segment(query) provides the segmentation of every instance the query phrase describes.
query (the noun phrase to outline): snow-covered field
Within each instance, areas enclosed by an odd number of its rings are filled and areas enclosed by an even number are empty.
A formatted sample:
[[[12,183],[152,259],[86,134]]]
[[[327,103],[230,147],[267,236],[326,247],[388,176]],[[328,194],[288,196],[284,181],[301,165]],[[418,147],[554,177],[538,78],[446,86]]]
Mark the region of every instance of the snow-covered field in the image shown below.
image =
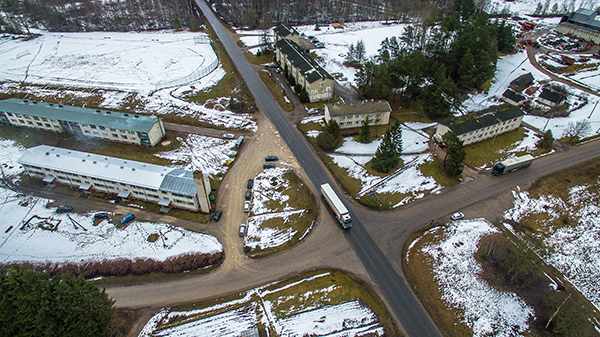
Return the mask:
[[[280,246],[289,241],[298,233],[298,230],[292,226],[293,222],[306,215],[307,210],[298,208],[293,206],[297,200],[290,200],[289,194],[293,188],[300,189],[296,186],[291,186],[290,181],[283,176],[290,171],[281,161],[278,168],[264,170],[254,178],[254,184],[252,192],[252,204],[251,215],[248,219],[248,229],[244,241],[244,245],[253,249],[258,248],[262,250]],[[266,222],[273,219],[275,223],[282,222],[281,224],[275,225],[267,225]],[[305,236],[312,227],[311,224],[301,236]]]
[[[496,289],[490,286],[480,275],[484,271],[474,257],[478,249],[478,244],[482,237],[498,233],[500,231],[484,219],[455,221],[445,226],[439,226],[431,229],[410,244],[407,254],[407,261],[412,254],[424,254],[430,258],[434,280],[438,285],[441,293],[442,299],[447,305],[460,311],[460,320],[473,330],[473,336],[518,336],[529,328],[528,322],[534,315],[534,310],[514,293]],[[421,238],[433,235],[434,239],[426,244],[417,252],[413,249]]]
[[[527,191],[518,191],[512,192],[515,198],[514,207],[505,213],[505,218],[517,222],[527,217],[542,214],[546,220],[537,221],[541,229],[533,238],[543,243],[544,248],[535,251],[549,264],[557,269],[591,302],[600,310],[600,245],[600,209],[598,205],[600,198],[598,191],[600,181],[592,186],[585,185],[572,187],[568,192],[568,199],[564,200],[552,195],[543,195],[533,199]],[[576,224],[558,227],[552,226],[552,222],[559,218],[563,215],[568,215]],[[527,241],[529,239],[520,233],[515,233]],[[505,226],[515,232],[510,225]]]
[[[590,9],[595,9],[598,5],[597,0],[572,0],[568,1],[564,0],[549,0],[545,1],[531,0],[516,0],[512,1],[498,0],[490,0],[485,2],[483,10],[491,14],[501,14],[526,15],[536,14],[537,6],[541,4],[545,11],[546,14],[565,13],[574,11],[582,7]],[[545,12],[537,13],[538,14],[542,14]]]
[[[280,336],[313,336],[348,337],[369,335],[374,336],[383,336],[384,330],[375,314],[357,300],[330,305],[326,295],[340,287],[334,284],[324,289],[314,289],[306,291],[299,290],[292,296],[281,294],[282,290],[288,293],[295,290],[295,286],[303,286],[317,278],[325,277],[330,273],[323,273],[269,290],[274,285],[270,284],[247,291],[242,298],[202,309],[187,311],[174,311],[163,309],[150,319],[141,332],[139,337],[167,336],[238,337],[241,332],[253,327],[260,323]],[[179,324],[164,326],[171,319],[176,319]],[[288,306],[287,301],[300,301],[297,306]]]
[[[338,166],[347,170],[349,176],[361,181],[362,189],[356,194],[361,196],[369,193],[410,194],[393,207],[397,207],[423,197],[428,190],[433,193],[441,188],[432,177],[424,177],[420,170],[420,166],[431,160],[431,154],[427,152],[429,136],[420,130],[431,125],[430,124],[414,123],[404,123],[402,127],[403,153],[413,153],[400,156],[405,164],[398,175],[383,178],[378,176],[368,174],[364,167],[374,156],[380,141],[375,140],[368,144],[359,143],[350,137],[345,139],[343,145],[335,151],[335,154],[328,154]]]
[[[189,134],[186,139],[179,137],[178,138],[182,146],[174,150],[157,154],[156,156],[170,160],[175,163],[177,168],[188,170],[199,170],[210,175],[215,175],[225,173],[229,167],[225,165],[227,160],[233,159],[226,154],[234,147],[235,140],[230,140],[218,138],[202,136],[193,134]]]
[[[3,66],[0,70],[0,91],[8,93],[23,93],[39,97],[50,96],[54,99],[81,99],[85,101],[100,96],[99,107],[119,110],[133,99],[140,102],[143,108],[135,112],[153,114],[174,114],[180,116],[189,116],[213,125],[256,131],[256,124],[247,114],[236,114],[226,109],[229,98],[216,99],[201,105],[186,101],[185,95],[204,90],[216,85],[226,73],[219,64],[213,68],[218,59],[205,33],[198,33],[167,31],[150,32],[122,32],[58,33],[42,32],[34,39],[26,40],[8,35],[0,39],[0,57],[3,61]],[[21,82],[35,84],[21,87]],[[170,88],[154,91],[166,86]]]
[[[3,217],[0,221],[0,262],[5,263],[26,261],[43,263],[48,262],[80,262],[110,260],[124,258],[133,260],[137,258],[151,258],[161,262],[175,256],[191,253],[209,253],[222,252],[222,245],[213,237],[164,224],[133,221],[127,227],[119,229],[105,219],[94,227],[92,218],[95,211],[85,214],[56,214],[56,207],[46,207],[51,200],[22,194],[6,188],[7,184],[12,184],[19,178],[24,169],[17,163],[25,149],[14,141],[0,139],[0,164],[3,174],[3,183],[0,189],[0,213]],[[163,238],[150,243],[147,238],[152,234],[159,234]],[[56,230],[41,229],[40,224]]]

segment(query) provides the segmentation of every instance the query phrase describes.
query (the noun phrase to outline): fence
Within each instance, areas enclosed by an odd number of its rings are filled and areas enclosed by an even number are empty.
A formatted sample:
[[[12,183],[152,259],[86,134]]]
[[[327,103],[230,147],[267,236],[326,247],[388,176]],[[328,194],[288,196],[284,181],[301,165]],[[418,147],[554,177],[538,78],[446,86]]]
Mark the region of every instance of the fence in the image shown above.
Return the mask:
[[[200,35],[193,38],[195,44],[210,44],[216,56],[214,60],[206,66],[202,67],[202,66],[192,73],[184,77],[156,82],[154,85],[155,89],[153,90],[156,91],[170,87],[181,86],[187,84],[200,79],[204,77],[216,69],[219,63],[218,53],[216,49],[210,40],[208,36],[204,35]]]

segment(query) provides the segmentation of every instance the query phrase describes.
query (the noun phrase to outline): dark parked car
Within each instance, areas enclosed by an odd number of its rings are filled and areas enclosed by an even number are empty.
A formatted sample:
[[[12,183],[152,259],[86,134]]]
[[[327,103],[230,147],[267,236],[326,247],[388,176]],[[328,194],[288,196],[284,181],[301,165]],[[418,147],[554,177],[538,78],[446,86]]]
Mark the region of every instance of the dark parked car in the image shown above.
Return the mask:
[[[252,195],[252,194],[251,190],[246,190],[245,195],[245,200],[250,200]]]
[[[264,169],[273,168],[277,167],[276,166],[276,164],[272,163],[264,163],[263,166]]]
[[[94,214],[94,220],[105,219],[109,217],[109,214],[104,212],[100,213],[98,213]]]
[[[221,210],[217,210],[213,218],[214,221],[219,221],[221,216],[222,216],[223,211]]]
[[[277,161],[278,159],[278,157],[276,156],[266,156],[265,159],[265,161]]]
[[[253,183],[254,183],[253,179],[249,179],[247,182],[247,187],[248,189],[252,189],[253,187]]]
[[[73,209],[73,207],[69,206],[60,206],[56,209],[56,213],[68,213],[72,211]]]
[[[132,214],[129,214],[125,215],[121,220],[120,218],[120,223],[123,224],[124,224],[135,219],[135,216]]]

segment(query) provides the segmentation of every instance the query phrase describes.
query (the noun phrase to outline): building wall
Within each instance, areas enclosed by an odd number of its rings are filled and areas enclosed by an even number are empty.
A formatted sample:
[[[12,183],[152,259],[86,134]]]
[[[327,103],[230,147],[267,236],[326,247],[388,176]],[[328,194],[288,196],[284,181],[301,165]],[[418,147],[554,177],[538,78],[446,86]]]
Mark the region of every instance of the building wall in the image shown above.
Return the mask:
[[[551,101],[541,97],[538,97],[537,100],[540,103],[544,104],[548,106],[553,107],[559,106],[565,103],[565,101],[564,101],[559,104],[557,104]]]
[[[521,124],[523,116],[518,117],[507,121],[502,122],[483,128],[460,135],[457,136],[462,141],[464,145],[475,143],[483,140],[488,139],[500,134],[512,131],[518,128]]]
[[[197,196],[191,197],[169,192],[113,181],[111,181],[95,177],[89,174],[80,174],[69,172],[63,172],[52,169],[27,165],[23,165],[28,175],[34,178],[42,179],[46,176],[54,176],[59,183],[77,188],[85,183],[91,183],[93,191],[116,194],[122,191],[129,191],[134,199],[142,200],[153,203],[157,203],[163,198],[167,198],[172,201],[172,207],[184,209],[196,212],[200,210]]]
[[[317,81],[310,84],[308,86],[302,85],[306,90],[309,96],[309,100],[311,103],[321,101],[328,100],[333,98],[333,87],[334,83],[333,79],[324,79]]]
[[[567,24],[561,23],[556,27],[556,31],[557,31],[563,34],[570,34],[593,42],[596,44],[600,44],[600,32],[596,32],[585,29],[580,28],[571,24]]]
[[[502,96],[501,99],[507,103],[508,103],[515,106],[521,106],[524,102],[525,104],[525,100],[521,101],[520,103],[513,100],[504,96]]]
[[[371,125],[387,125],[389,122],[390,112],[386,112],[363,114],[358,114],[346,116],[336,116],[332,117],[329,110],[327,106],[325,106],[325,118],[328,123],[332,119],[336,121],[340,127],[340,129],[345,129],[361,127],[368,114]]]
[[[149,142],[142,142],[143,138],[135,131],[125,130],[93,125],[71,122],[67,122],[56,119],[52,119],[40,117],[31,116],[23,114],[4,112],[3,119],[12,125],[22,127],[28,127],[47,131],[60,132],[71,132],[89,137],[102,139],[112,141],[141,145],[155,146],[164,136],[165,132],[162,120],[158,119],[157,123],[155,123],[148,134]]]

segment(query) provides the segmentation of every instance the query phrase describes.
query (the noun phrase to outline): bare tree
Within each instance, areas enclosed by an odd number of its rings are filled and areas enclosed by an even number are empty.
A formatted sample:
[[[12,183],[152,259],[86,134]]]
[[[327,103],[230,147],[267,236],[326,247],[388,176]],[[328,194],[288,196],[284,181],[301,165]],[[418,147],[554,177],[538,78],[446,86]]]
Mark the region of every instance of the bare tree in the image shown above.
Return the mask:
[[[568,142],[570,143],[577,137],[581,138],[587,134],[591,131],[591,124],[589,120],[585,119],[575,122],[571,122],[570,121],[565,131],[564,137],[568,137]]]

